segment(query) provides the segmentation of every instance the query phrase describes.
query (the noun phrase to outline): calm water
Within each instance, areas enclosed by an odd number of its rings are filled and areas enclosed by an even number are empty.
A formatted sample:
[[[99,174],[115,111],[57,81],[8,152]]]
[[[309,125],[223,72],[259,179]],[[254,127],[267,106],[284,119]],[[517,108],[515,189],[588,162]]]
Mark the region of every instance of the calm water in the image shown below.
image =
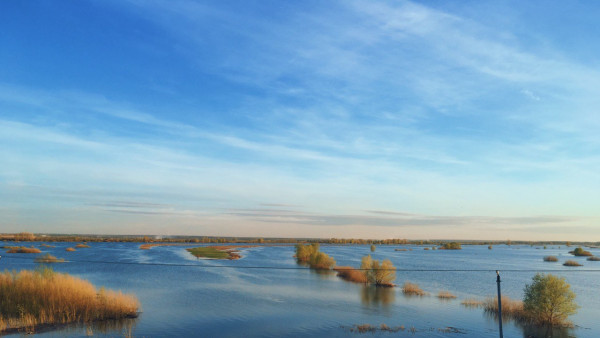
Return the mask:
[[[190,266],[88,263],[77,262],[52,265],[54,269],[87,279],[96,285],[135,294],[141,302],[142,313],[138,319],[119,322],[103,323],[89,327],[78,325],[39,334],[43,336],[87,335],[106,336],[132,335],[138,337],[192,336],[221,337],[296,337],[317,336],[338,337],[358,334],[349,330],[355,324],[387,325],[391,327],[405,326],[406,330],[395,333],[377,332],[368,336],[498,337],[498,322],[479,309],[466,308],[459,303],[466,298],[483,298],[496,295],[495,272],[398,272],[396,282],[400,285],[406,281],[416,282],[433,296],[412,298],[403,296],[400,288],[379,289],[346,282],[331,274],[295,269],[241,269],[235,267],[269,267],[296,268],[293,246],[271,246],[240,249],[244,258],[236,261],[198,260],[183,249],[191,246],[155,247],[150,250],[139,250],[139,244],[125,243],[91,243],[91,248],[69,253],[64,250],[74,243],[53,243],[57,248],[41,248],[62,259],[136,263],[181,264]],[[552,272],[565,277],[577,295],[576,301],[582,308],[571,318],[575,325],[574,329],[551,332],[521,327],[509,321],[504,323],[504,337],[600,337],[600,294],[597,290],[600,276],[600,262],[590,262],[567,253],[571,248],[554,246],[544,249],[527,246],[509,246],[499,245],[490,250],[485,246],[465,246],[459,251],[425,250],[418,246],[379,246],[372,256],[376,259],[390,259],[398,269],[531,269],[535,270],[556,269],[562,272]],[[322,246],[320,250],[335,258],[338,264],[358,267],[363,256],[370,253],[369,246]],[[502,272],[502,293],[521,300],[524,286],[536,272],[508,272]],[[0,269],[34,269],[33,255],[3,253]],[[455,300],[443,301],[434,296],[441,290],[448,290],[459,297]],[[579,260],[585,267],[567,268],[560,264],[567,259]],[[559,263],[548,263],[541,261],[544,255],[559,256]],[[461,333],[440,331],[448,327],[457,328]],[[592,254],[600,256],[600,249],[591,249]],[[412,251],[395,251],[396,248],[412,248]],[[585,273],[582,269],[597,270]]]

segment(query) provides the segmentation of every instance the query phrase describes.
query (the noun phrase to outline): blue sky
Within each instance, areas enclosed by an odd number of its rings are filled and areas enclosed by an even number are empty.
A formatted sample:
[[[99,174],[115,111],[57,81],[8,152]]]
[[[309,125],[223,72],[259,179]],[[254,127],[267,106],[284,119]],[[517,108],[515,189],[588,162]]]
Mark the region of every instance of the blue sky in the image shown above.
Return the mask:
[[[5,232],[90,233],[242,236],[581,240],[600,240],[600,118],[599,5],[594,2],[516,1],[411,2],[407,1],[134,1],[109,1],[2,1],[0,7],[0,228]]]

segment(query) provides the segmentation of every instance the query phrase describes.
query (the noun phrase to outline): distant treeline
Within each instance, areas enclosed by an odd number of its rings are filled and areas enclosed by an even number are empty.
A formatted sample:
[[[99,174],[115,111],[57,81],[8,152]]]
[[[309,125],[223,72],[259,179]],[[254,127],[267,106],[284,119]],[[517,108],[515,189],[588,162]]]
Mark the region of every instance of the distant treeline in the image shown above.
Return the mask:
[[[497,245],[501,244],[512,245],[563,245],[600,246],[600,242],[542,241],[520,241],[504,240],[500,241],[454,240],[438,240],[376,239],[318,238],[267,238],[245,237],[224,237],[202,236],[147,236],[125,235],[82,235],[74,234],[70,235],[60,234],[36,234],[29,232],[22,232],[15,234],[0,234],[0,240],[7,241],[34,242],[32,241],[51,242],[124,242],[147,243],[233,243],[284,244],[311,243],[331,244],[394,245],[412,245],[443,246],[444,244],[453,242],[462,245]]]

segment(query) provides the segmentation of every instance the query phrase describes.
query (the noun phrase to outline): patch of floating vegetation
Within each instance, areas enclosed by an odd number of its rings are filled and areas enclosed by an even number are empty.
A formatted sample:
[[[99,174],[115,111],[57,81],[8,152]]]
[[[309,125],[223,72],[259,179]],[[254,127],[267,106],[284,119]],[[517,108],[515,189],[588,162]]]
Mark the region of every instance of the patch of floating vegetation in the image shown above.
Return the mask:
[[[20,247],[10,247],[8,251],[7,249],[7,253],[41,253],[41,250],[34,247],[26,247],[22,246]]]
[[[86,244],[80,244],[82,243],[78,244],[74,247],[79,248],[90,248],[90,246]]]
[[[68,252],[72,252],[76,251],[76,249],[72,247],[69,247],[64,250]]]
[[[51,248],[55,248],[55,246],[44,243],[43,242],[40,246],[40,247]]]
[[[555,256],[546,256],[542,259],[546,262],[557,262],[558,260],[559,259]]]
[[[587,260],[588,261],[600,261],[600,257],[594,256],[590,256],[592,257],[588,257]]]
[[[135,296],[103,289],[97,290],[90,282],[62,273],[57,273],[48,267],[33,271],[27,270],[0,273],[0,290],[2,290],[2,302],[0,302],[0,333],[34,332],[36,328],[80,322],[88,322],[112,319],[134,318],[138,316],[139,303]]]
[[[583,266],[583,265],[576,261],[572,260],[568,260],[563,263],[563,266],[575,267],[579,266]]]
[[[47,254],[40,256],[36,257],[35,260],[36,263],[63,263],[64,261],[64,259],[60,259],[54,256],[47,253]]]

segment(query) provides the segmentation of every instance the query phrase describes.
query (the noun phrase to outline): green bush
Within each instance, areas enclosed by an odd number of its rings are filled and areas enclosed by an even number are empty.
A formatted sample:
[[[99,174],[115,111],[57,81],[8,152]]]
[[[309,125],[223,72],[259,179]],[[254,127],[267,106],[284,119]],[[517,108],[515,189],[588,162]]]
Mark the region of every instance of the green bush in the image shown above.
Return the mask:
[[[569,315],[576,313],[578,306],[574,301],[576,294],[570,289],[570,285],[565,281],[564,277],[559,277],[549,274],[547,275],[538,273],[533,278],[532,283],[525,286],[523,303],[524,309],[528,314],[532,320],[538,324],[547,325],[559,326],[568,324],[567,319]]]

